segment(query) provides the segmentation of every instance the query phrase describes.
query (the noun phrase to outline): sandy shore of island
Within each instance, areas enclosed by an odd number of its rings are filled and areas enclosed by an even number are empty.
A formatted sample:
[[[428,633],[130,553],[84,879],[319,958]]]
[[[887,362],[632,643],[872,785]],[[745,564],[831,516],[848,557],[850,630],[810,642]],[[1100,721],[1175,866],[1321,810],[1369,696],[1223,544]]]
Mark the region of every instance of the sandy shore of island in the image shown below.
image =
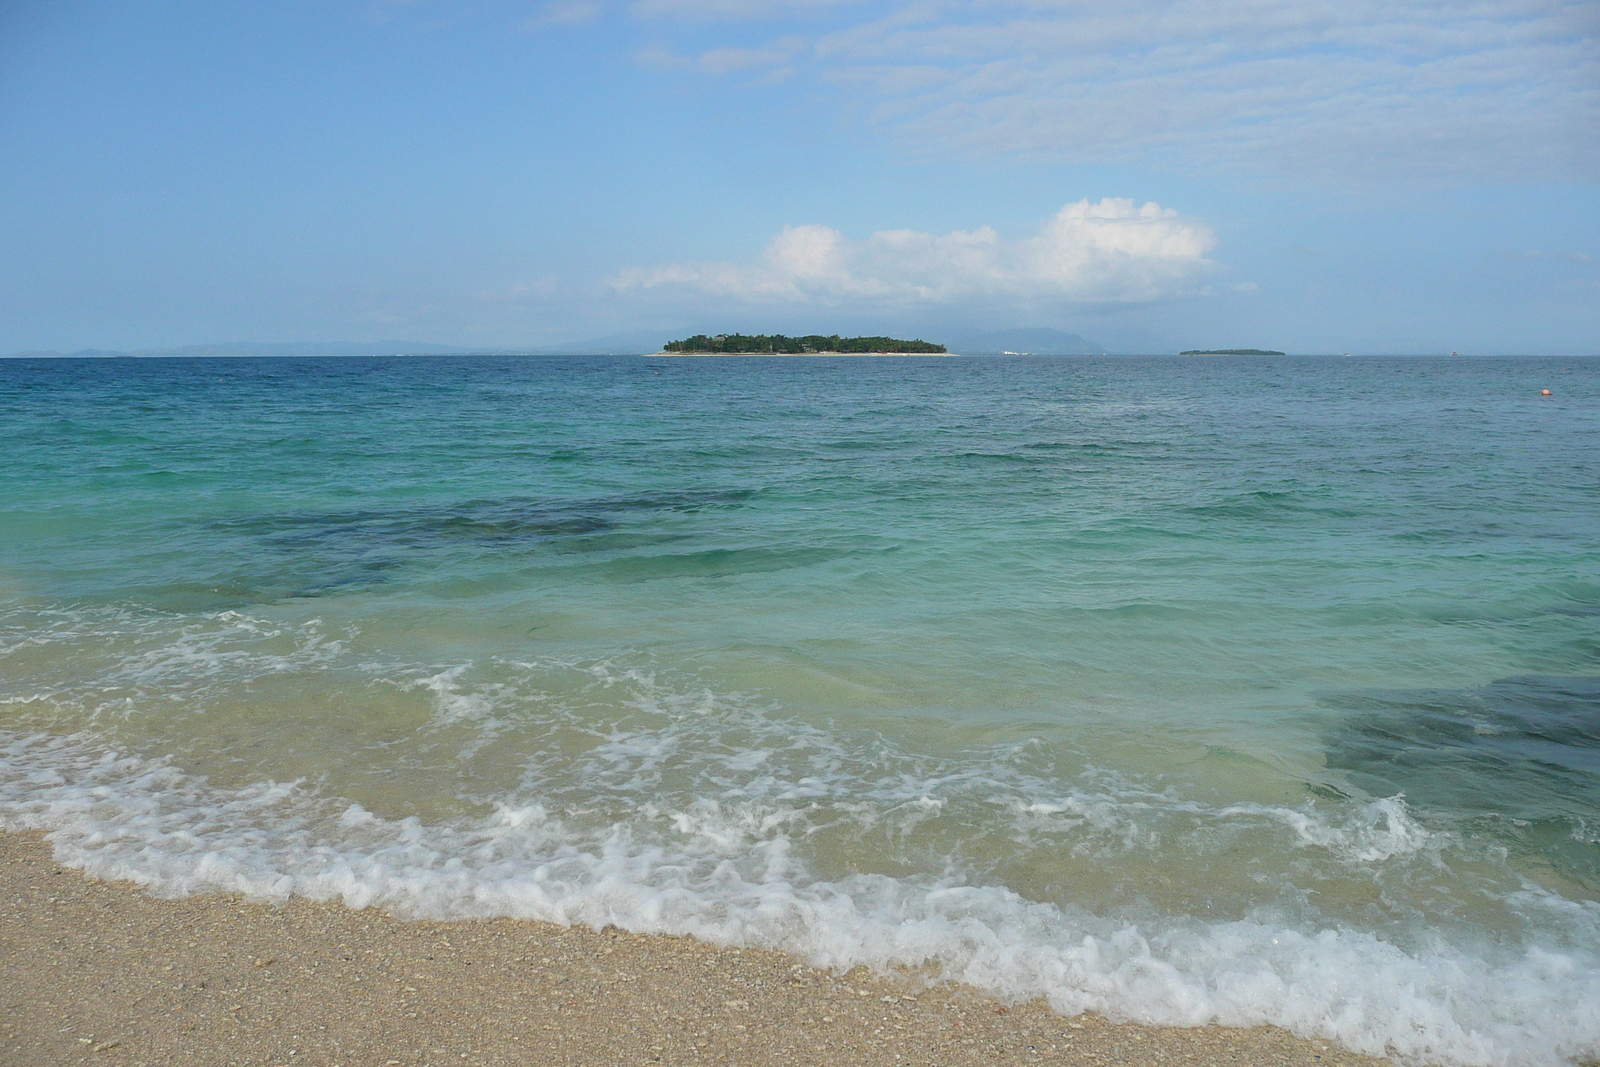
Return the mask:
[[[0,834],[0,1063],[46,1067],[71,1064],[141,1067],[300,1065],[405,1067],[477,1064],[576,1065],[810,1065],[878,1067],[1043,1064],[1142,1067],[1164,1064],[1348,1067],[1379,1062],[1276,1030],[1171,1029],[1112,1024],[1098,1017],[1062,1018],[1036,1003],[1006,1005],[961,986],[922,987],[905,978],[819,972],[779,952],[715,948],[687,939],[574,929],[520,920],[419,922],[298,899],[283,907],[214,896],[160,901],[130,883],[97,883],[57,864],[40,834]]]
[[[645,352],[647,358],[672,357],[699,358],[703,357],[764,358],[806,360],[818,357],[835,357],[845,359],[882,357],[886,355],[905,355],[911,357],[949,358],[961,352]]]

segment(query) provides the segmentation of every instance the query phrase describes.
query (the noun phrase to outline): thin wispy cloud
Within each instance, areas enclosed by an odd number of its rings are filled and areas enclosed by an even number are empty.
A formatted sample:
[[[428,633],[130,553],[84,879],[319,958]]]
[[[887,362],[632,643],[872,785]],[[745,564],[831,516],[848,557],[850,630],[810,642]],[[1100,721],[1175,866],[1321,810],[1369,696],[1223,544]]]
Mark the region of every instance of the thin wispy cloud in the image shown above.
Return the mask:
[[[1600,333],[1600,3],[1590,0],[711,0],[362,0],[356,5],[225,5],[197,20],[182,6],[98,5],[86,21],[69,5],[30,5],[5,53],[7,143],[31,165],[0,172],[0,272],[0,350],[122,348],[248,336],[407,337],[512,347],[662,324],[806,330],[1052,325],[1125,350],[1254,343],[1313,351],[1591,352]],[[1097,197],[1046,220],[1050,210],[1093,189]],[[1138,203],[1098,200],[1099,191],[1142,193]],[[1139,207],[1148,198],[1194,215]]]
[[[648,46],[635,53],[635,58],[641,65],[663,70],[695,71],[706,75],[761,74],[768,80],[793,74],[792,60],[804,44],[795,38],[779,39],[761,48],[712,48],[695,55],[679,55],[660,45]]]
[[[1583,265],[1592,263],[1594,258],[1588,254],[1562,249],[1526,249],[1524,250],[1509,250],[1502,253],[1505,258],[1523,260],[1554,260]]]
[[[630,13],[639,18],[671,18],[694,22],[705,22],[726,20],[753,21],[795,14],[810,14],[831,9],[861,6],[861,0],[634,0],[629,9]]]
[[[835,4],[742,0],[642,0],[631,9],[637,18],[672,18],[678,53],[709,56],[730,44],[696,48],[694,40],[716,36],[714,23],[748,39],[754,18],[826,22],[799,45],[790,24],[782,48],[750,38],[739,47],[777,50],[909,151],[920,154],[1041,156],[1079,162],[1163,159],[1192,166],[1340,178],[1420,177],[1559,180],[1591,175],[1600,161],[1600,7],[1589,0],[1470,0],[1466,2],[1262,0],[1220,4],[1206,0],[1138,0],[1112,7],[1073,0],[989,0],[985,3]],[[686,66],[713,75],[737,74],[738,64],[690,61]]]
[[[766,304],[945,304],[986,303],[1021,306],[1039,302],[1124,303],[1157,301],[1198,291],[1217,265],[1206,257],[1217,241],[1208,226],[1151,202],[1141,206],[1128,199],[1105,198],[1095,204],[1085,200],[1065,206],[1028,239],[1006,242],[990,227],[936,234],[907,230],[880,231],[863,240],[853,240],[831,227],[813,224],[787,227],[771,240],[758,262],[747,264],[705,263],[629,268],[612,279],[611,286],[620,292],[663,291]]]
[[[580,25],[594,21],[603,13],[603,6],[594,0],[553,0],[541,6],[536,14],[524,24],[531,29]]]

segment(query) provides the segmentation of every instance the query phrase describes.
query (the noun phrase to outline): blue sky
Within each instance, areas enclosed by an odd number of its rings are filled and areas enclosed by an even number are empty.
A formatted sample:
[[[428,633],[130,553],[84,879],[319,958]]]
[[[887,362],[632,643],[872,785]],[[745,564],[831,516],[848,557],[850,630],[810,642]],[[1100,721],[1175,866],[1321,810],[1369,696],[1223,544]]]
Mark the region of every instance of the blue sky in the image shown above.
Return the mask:
[[[846,0],[323,0],[317,3],[0,3],[0,351],[161,346],[218,341],[411,339],[461,345],[530,346],[644,329],[912,332],[936,339],[940,329],[1053,326],[1127,352],[1238,344],[1310,352],[1600,352],[1600,6],[1588,0],[1146,2]]]

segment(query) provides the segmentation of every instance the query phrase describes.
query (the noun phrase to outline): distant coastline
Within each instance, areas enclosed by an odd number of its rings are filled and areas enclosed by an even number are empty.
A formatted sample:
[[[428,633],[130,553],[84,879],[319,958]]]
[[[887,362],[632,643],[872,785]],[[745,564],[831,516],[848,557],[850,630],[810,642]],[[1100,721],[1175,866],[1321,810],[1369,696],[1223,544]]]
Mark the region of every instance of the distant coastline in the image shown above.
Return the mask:
[[[1180,356],[1281,356],[1287,353],[1274,350],[1246,349],[1225,349],[1223,350],[1186,350],[1179,353]]]

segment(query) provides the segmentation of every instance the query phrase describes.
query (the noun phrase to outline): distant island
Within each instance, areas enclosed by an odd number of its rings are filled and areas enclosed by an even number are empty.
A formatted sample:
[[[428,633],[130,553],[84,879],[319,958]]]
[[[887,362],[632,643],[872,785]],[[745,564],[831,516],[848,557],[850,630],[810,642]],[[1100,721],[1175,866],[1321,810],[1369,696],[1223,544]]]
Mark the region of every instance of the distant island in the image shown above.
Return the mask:
[[[1179,355],[1186,356],[1222,355],[1237,356],[1283,356],[1284,352],[1271,350],[1249,349],[1226,349],[1224,350],[1189,350],[1180,352]]]
[[[663,353],[684,354],[766,354],[783,355],[899,353],[932,354],[947,354],[946,346],[918,340],[904,340],[881,336],[843,337],[836,335],[810,335],[795,337],[781,335],[745,335],[736,333],[711,336],[696,335],[683,340],[668,342],[663,348]]]

